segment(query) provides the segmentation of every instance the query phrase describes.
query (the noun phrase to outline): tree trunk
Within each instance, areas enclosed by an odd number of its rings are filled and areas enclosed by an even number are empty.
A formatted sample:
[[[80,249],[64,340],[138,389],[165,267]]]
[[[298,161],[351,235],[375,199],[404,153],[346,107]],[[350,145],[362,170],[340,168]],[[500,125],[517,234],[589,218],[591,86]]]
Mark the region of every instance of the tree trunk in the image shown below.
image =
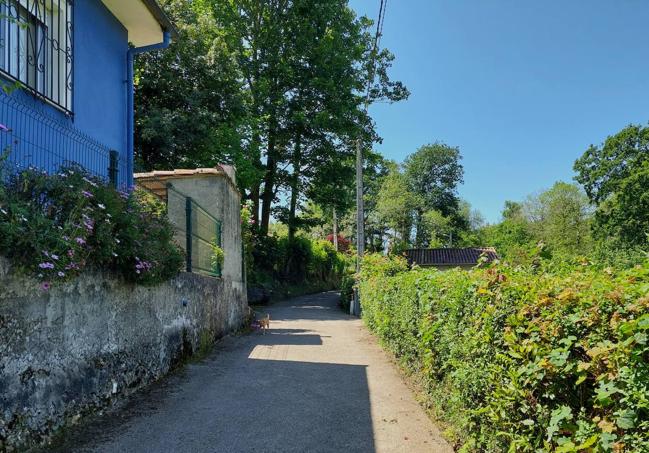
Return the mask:
[[[293,171],[290,184],[291,190],[291,195],[288,222],[288,238],[289,242],[293,241],[297,229],[296,220],[297,203],[299,195],[299,183],[301,167],[301,156],[302,158],[301,139],[299,134],[296,139],[292,161]]]
[[[334,247],[337,253],[339,251],[338,238],[338,225],[336,209],[334,206],[333,211],[333,241]]]
[[[416,231],[415,242],[415,246],[419,248],[423,248],[427,246],[428,240],[428,233],[425,231],[423,217],[424,212],[420,209],[416,209],[415,220]]]
[[[251,189],[250,198],[252,201],[253,206],[252,207],[252,217],[254,221],[255,228],[259,227],[259,220],[260,198],[260,184],[253,184],[253,186]]]
[[[264,190],[261,199],[262,204],[261,209],[260,229],[259,230],[261,236],[267,236],[269,229],[270,216],[272,203],[275,195],[274,188],[276,176],[277,165],[276,152],[276,139],[274,131],[269,131],[269,137],[267,158],[265,175],[263,180],[264,184]]]

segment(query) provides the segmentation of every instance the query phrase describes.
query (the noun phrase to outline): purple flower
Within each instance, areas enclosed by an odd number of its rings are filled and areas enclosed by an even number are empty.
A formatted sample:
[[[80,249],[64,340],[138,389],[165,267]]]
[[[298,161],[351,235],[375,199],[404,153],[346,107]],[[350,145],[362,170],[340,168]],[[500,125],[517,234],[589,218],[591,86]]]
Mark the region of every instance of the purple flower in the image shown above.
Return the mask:
[[[94,220],[87,216],[87,215],[83,214],[82,216],[83,218],[83,223],[86,229],[90,231],[92,231],[95,223]]]
[[[84,190],[84,191],[81,192],[84,197],[88,198],[92,198],[93,196],[93,194],[89,192]]]
[[[59,260],[59,256],[54,254],[53,255],[52,253],[51,258],[56,261]]]
[[[63,278],[65,275],[65,273],[61,271],[60,271],[56,274],[60,277]]]
[[[71,250],[68,250],[67,254],[69,257],[73,257],[74,255],[74,250],[70,249]]]
[[[54,264],[53,263],[45,262],[39,264],[39,268],[44,269],[52,269],[54,268]]]
[[[44,291],[49,291],[51,287],[51,284],[48,282],[43,282],[41,286],[41,289]]]
[[[74,239],[76,240],[75,241],[80,245],[85,245],[86,243],[86,242],[83,238],[79,237],[78,237]]]
[[[143,261],[138,257],[136,257],[136,266],[135,264],[136,273],[139,274],[142,272],[146,272],[150,270],[153,267],[151,263],[147,261]]]
[[[48,252],[46,251],[41,252],[43,253],[43,255],[49,258],[50,256]]]

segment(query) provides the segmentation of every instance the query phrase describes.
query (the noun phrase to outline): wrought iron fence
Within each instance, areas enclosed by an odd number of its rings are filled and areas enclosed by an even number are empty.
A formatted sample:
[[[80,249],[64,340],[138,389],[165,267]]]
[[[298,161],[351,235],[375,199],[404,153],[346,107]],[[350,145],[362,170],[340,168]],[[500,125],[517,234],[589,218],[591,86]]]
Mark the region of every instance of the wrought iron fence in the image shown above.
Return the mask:
[[[40,109],[23,98],[28,94],[16,92],[10,95],[0,91],[0,123],[8,128],[0,132],[0,152],[4,151],[8,152],[8,162],[19,170],[31,167],[52,171],[63,165],[78,164],[97,177],[108,180],[116,186],[122,187],[126,185],[127,172],[125,159],[121,159],[118,153],[73,127],[70,120],[59,120],[44,109]]]
[[[69,114],[72,114],[73,70],[73,0],[0,0],[0,72],[3,76],[19,83],[26,89]]]

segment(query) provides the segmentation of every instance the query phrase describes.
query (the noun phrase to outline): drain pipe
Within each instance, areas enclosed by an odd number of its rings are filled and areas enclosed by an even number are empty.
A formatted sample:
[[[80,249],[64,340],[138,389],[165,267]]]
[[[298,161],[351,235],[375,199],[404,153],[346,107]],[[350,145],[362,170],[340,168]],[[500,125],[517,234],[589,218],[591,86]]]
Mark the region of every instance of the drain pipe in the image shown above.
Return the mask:
[[[163,42],[156,44],[140,47],[131,47],[127,52],[127,147],[127,188],[130,190],[134,185],[134,119],[135,115],[134,108],[134,57],[139,54],[168,48],[171,42],[171,33],[165,30],[163,33]]]

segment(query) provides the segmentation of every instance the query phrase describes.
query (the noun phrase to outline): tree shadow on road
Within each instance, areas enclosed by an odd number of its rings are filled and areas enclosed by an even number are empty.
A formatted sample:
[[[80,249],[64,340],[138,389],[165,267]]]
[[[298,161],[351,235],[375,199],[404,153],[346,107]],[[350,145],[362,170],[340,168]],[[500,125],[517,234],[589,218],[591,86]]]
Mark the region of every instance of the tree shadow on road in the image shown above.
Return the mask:
[[[134,452],[373,452],[375,448],[366,366],[255,358],[249,356],[256,346],[310,346],[322,344],[321,336],[304,329],[277,329],[265,335],[257,334],[231,339],[206,360],[190,365],[136,396],[118,413],[96,418],[93,422],[69,432],[65,442],[53,451]]]

